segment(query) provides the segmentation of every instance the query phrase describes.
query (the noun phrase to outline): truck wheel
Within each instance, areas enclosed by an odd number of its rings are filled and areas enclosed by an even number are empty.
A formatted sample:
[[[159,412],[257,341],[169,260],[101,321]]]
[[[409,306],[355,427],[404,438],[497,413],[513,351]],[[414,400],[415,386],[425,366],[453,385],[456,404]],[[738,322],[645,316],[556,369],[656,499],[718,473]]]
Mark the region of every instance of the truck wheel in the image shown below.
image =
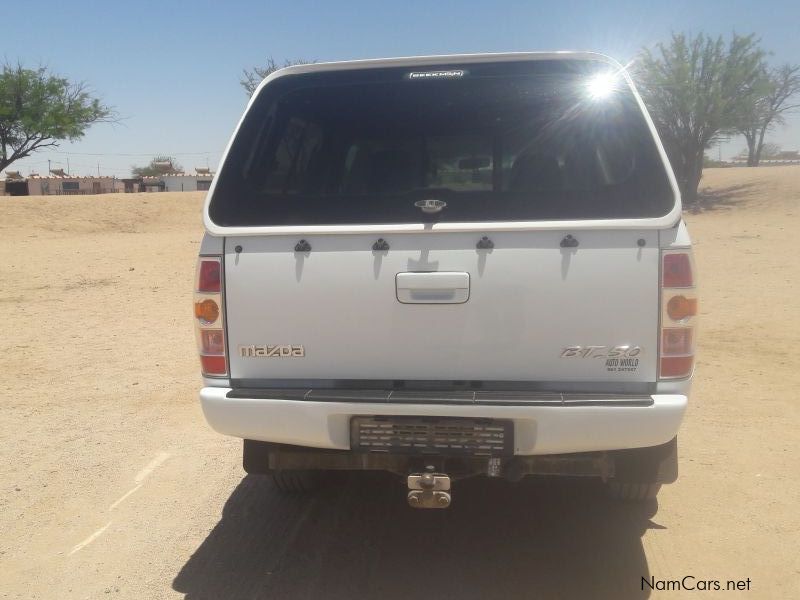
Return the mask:
[[[271,473],[271,478],[276,489],[284,493],[304,493],[312,491],[319,487],[319,473],[314,471],[306,470],[284,470]]]
[[[661,483],[623,483],[610,481],[606,485],[606,489],[609,496],[614,499],[626,501],[646,501],[656,498],[661,487]]]

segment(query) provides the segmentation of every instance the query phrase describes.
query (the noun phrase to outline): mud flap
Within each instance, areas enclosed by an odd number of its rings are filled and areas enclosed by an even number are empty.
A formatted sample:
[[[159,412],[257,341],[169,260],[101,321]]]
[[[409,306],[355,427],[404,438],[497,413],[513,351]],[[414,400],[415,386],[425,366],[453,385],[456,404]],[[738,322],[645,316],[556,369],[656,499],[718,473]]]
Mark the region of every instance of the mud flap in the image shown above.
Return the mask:
[[[243,439],[243,468],[246,473],[251,474],[271,474],[272,470],[269,467],[269,456],[271,448],[270,444],[253,440]]]
[[[615,467],[615,474],[613,480],[618,483],[672,483],[677,479],[678,473],[677,446],[677,436],[665,444],[652,447],[622,450],[611,452]]]

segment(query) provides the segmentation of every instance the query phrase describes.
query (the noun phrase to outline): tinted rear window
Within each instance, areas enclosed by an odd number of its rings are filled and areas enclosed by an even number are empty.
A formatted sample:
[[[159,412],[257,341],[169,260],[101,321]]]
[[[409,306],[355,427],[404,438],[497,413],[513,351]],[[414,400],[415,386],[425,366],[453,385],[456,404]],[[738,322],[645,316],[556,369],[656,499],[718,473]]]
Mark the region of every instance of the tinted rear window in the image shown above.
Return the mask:
[[[435,77],[421,77],[410,73],[428,73],[435,69],[376,69],[283,76],[266,86],[256,98],[241,127],[220,174],[210,209],[211,220],[222,226],[242,226],[418,223],[432,218],[441,222],[474,222],[657,217],[668,213],[674,205],[673,194],[653,139],[632,93],[622,82],[608,98],[592,97],[586,84],[599,72],[609,71],[606,64],[584,61],[533,61],[527,62],[438,67],[457,73]],[[424,215],[415,202],[432,199],[447,203],[434,217]]]

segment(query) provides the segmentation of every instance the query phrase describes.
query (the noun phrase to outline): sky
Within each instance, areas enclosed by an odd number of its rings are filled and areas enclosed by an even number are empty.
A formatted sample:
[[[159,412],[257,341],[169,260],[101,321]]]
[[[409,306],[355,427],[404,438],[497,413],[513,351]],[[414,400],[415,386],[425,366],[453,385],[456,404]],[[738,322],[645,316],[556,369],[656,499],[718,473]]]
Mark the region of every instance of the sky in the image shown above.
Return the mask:
[[[30,67],[45,66],[56,73],[86,83],[106,103],[116,108],[120,123],[94,125],[81,140],[41,152],[15,163],[11,169],[44,174],[48,168],[68,168],[72,174],[129,176],[131,165],[147,163],[156,153],[175,156],[188,172],[198,166],[215,168],[249,97],[239,84],[242,69],[265,63],[267,58],[327,61],[431,54],[555,50],[591,50],[608,54],[624,63],[634,58],[638,50],[668,39],[671,31],[723,35],[752,32],[760,36],[773,64],[800,62],[800,3],[796,0],[685,0],[504,2],[500,0],[467,1],[427,0],[309,2],[304,0],[276,2],[133,1],[120,2],[1,0],[4,24],[0,40],[0,58]],[[800,149],[800,116],[793,116],[787,125],[767,138],[787,149]],[[711,153],[728,159],[746,146],[743,139],[737,137]]]

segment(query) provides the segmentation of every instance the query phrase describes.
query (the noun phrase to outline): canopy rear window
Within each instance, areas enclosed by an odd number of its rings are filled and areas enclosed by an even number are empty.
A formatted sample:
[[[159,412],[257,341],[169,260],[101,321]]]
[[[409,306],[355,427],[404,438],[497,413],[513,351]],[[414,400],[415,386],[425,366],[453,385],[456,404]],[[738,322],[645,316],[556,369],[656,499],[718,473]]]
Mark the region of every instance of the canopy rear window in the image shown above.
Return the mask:
[[[434,218],[440,222],[479,222],[660,217],[672,210],[675,199],[651,133],[631,91],[621,78],[601,94],[592,89],[592,80],[610,71],[610,66],[600,62],[559,60],[470,65],[448,65],[435,69],[370,69],[282,76],[264,87],[246,116],[222,168],[209,211],[212,221],[221,226],[339,225],[417,223]],[[441,200],[447,205],[433,217],[426,216],[416,204],[423,200]]]

